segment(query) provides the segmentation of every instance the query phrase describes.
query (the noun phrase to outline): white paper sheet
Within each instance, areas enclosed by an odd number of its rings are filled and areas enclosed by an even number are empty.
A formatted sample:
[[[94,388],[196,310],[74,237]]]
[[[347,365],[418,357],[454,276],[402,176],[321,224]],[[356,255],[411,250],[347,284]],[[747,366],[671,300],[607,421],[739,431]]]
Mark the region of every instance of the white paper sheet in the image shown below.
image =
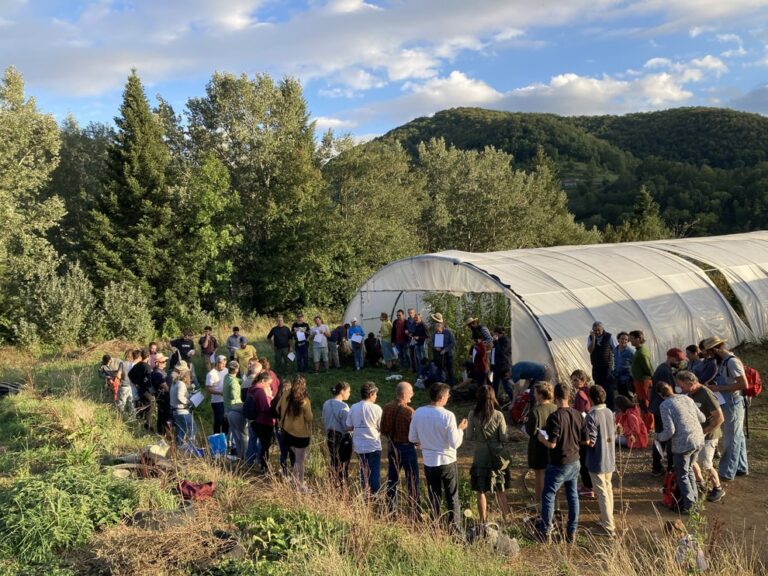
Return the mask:
[[[434,347],[437,348],[443,348],[444,346],[444,334],[440,333],[441,334],[435,334],[434,337]]]
[[[299,342],[303,342],[306,340],[306,336],[304,332],[300,330],[296,332],[296,340]]]
[[[714,394],[718,401],[719,405],[724,405],[726,402],[726,400],[722,393],[718,392],[715,392]]]
[[[351,341],[356,343],[359,344],[363,342],[363,336],[359,334],[355,334],[351,336]]]
[[[194,407],[198,407],[204,400],[205,399],[205,395],[201,392],[197,392],[190,397],[190,402]]]
[[[296,357],[296,355],[292,352],[290,352],[287,356],[287,357],[290,361],[294,361]]]
[[[321,333],[316,333],[314,336],[313,340],[314,342],[319,344],[323,344],[324,340],[324,335]]]
[[[654,441],[654,446],[656,450],[659,454],[663,456],[665,453],[661,443],[657,440]]]
[[[495,365],[495,349],[492,349],[491,352],[490,359],[490,363],[491,365]]]
[[[543,429],[538,429],[538,434],[548,441],[549,440],[549,436],[547,432]]]

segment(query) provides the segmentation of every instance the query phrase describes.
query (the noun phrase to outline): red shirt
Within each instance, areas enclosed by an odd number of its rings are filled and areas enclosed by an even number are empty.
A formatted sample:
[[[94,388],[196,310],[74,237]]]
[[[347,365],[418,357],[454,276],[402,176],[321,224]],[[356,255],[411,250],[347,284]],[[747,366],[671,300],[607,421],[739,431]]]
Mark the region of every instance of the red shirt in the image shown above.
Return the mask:
[[[398,344],[403,344],[407,342],[406,331],[406,325],[405,320],[396,319],[393,323],[393,334],[392,339],[393,343]]]

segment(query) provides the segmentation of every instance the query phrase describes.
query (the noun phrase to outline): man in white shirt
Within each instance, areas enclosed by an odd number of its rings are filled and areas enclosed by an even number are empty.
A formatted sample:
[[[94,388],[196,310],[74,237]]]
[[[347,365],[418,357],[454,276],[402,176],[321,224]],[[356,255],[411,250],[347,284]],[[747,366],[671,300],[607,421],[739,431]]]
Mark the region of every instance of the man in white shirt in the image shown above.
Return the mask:
[[[371,382],[365,382],[361,388],[361,401],[353,405],[348,413],[346,422],[348,430],[352,431],[353,443],[353,448],[359,459],[362,487],[367,496],[375,496],[380,488],[380,468],[382,447],[380,437],[380,429],[382,413],[382,408],[376,404],[378,388]]]
[[[455,415],[444,408],[450,396],[450,388],[447,384],[437,383],[430,388],[431,404],[417,409],[413,416],[409,431],[409,441],[421,447],[430,504],[433,516],[439,519],[442,496],[444,492],[448,509],[449,523],[457,530],[461,530],[460,504],[458,494],[457,448],[463,443],[463,431],[467,428],[468,422],[465,418],[457,426]]]
[[[223,389],[224,379],[228,373],[226,366],[227,362],[227,356],[221,355],[216,358],[216,363],[212,369],[206,374],[206,391],[210,394],[211,400],[211,405],[214,419],[213,424],[213,433],[228,433],[228,425],[223,400]]]
[[[315,369],[315,373],[319,373],[320,363],[322,362],[326,371],[329,369],[328,342],[328,337],[330,333],[329,327],[324,324],[320,316],[316,316],[314,319],[315,326],[311,328],[310,332],[313,342],[313,357]]]

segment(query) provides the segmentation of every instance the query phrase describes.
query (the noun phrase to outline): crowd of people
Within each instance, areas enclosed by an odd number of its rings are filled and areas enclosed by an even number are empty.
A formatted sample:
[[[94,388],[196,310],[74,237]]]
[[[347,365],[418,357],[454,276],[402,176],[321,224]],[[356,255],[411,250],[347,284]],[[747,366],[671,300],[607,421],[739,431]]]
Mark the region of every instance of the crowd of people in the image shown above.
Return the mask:
[[[677,511],[688,515],[698,500],[698,491],[707,485],[707,501],[718,502],[726,495],[722,484],[749,473],[744,432],[744,392],[748,386],[744,365],[717,336],[667,352],[665,361],[654,369],[642,330],[611,334],[597,321],[585,340],[592,371],[574,370],[568,382],[557,382],[552,367],[527,360],[512,364],[510,343],[501,326],[490,331],[476,318],[466,319],[472,342],[465,367],[474,387],[475,407],[460,421],[445,407],[453,393],[456,339],[439,312],[432,314],[429,330],[418,312],[398,310],[393,322],[382,312],[380,331],[371,350],[357,319],[331,329],[317,315],[311,327],[300,313],[289,328],[281,316],[266,336],[274,351],[275,369],[234,326],[224,345],[228,354],[217,355],[219,344],[208,326],[195,345],[189,332],[170,342],[170,355],[162,354],[154,342],[120,360],[104,356],[100,370],[107,383],[106,394],[120,411],[134,411],[145,427],[175,438],[177,448],[197,452],[193,409],[208,397],[213,415],[213,434],[224,434],[233,457],[266,472],[270,470],[270,448],[276,440],[279,450],[279,471],[291,479],[299,492],[308,492],[304,471],[315,422],[306,382],[311,348],[313,370],[340,368],[346,355],[356,371],[372,359],[389,369],[411,370],[418,385],[428,388],[429,404],[413,409],[414,386],[404,379],[395,386],[395,400],[380,407],[376,383],[364,382],[359,401],[350,406],[351,385],[341,380],[334,386],[321,410],[332,481],[340,488],[350,485],[349,470],[353,454],[357,456],[363,493],[370,499],[381,494],[391,512],[400,509],[399,492],[407,495],[406,508],[415,519],[421,511],[418,454],[420,449],[430,512],[457,530],[461,527],[457,450],[466,439],[475,442],[469,483],[477,495],[479,525],[487,521],[488,494],[494,496],[504,519],[510,513],[506,495],[511,477],[507,440],[507,418],[496,399],[502,387],[514,407],[523,397],[523,427],[528,435],[528,467],[534,471],[538,515],[530,529],[541,539],[551,538],[556,494],[564,486],[569,511],[565,538],[573,541],[579,522],[579,498],[597,498],[601,526],[607,536],[615,534],[612,481],[617,449],[644,450],[651,446],[650,471],[655,477],[673,473],[679,487]],[[388,464],[386,487],[382,491],[381,468],[383,441],[387,444]],[[199,349],[206,375],[200,383],[192,359]],[[719,466],[713,464],[722,440]],[[443,499],[448,511],[441,513]]]

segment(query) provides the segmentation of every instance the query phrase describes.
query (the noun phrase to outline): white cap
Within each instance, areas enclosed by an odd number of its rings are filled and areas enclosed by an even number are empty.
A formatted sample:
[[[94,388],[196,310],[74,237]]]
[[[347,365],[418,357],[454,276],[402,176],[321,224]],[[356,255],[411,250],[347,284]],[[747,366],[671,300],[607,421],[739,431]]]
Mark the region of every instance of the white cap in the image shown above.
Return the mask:
[[[358,322],[358,318],[357,317],[353,317],[352,322]]]

